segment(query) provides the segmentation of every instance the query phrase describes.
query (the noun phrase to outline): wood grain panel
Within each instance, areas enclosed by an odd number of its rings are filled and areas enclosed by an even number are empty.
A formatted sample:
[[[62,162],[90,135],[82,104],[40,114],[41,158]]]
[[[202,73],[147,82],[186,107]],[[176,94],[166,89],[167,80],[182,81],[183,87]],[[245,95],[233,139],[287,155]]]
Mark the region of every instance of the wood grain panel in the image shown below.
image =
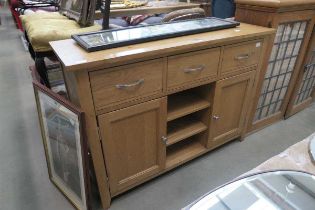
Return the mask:
[[[105,209],[109,208],[111,200],[111,194],[108,181],[107,180],[106,168],[103,156],[102,147],[98,130],[97,122],[90,86],[88,72],[82,71],[76,73],[77,90],[80,106],[85,115],[85,123],[88,142],[91,153],[99,190],[102,204],[103,208]]]
[[[210,49],[193,52],[174,56],[170,56],[168,59],[167,80],[167,88],[170,89],[175,88],[184,84],[189,84],[190,82],[194,82],[200,80],[200,79],[213,78],[217,76],[218,67],[220,58],[220,48],[216,48],[214,49]]]
[[[235,0],[236,5],[237,4],[240,4],[265,7],[273,8],[292,7],[298,8],[301,7],[304,9],[305,9],[307,5],[307,8],[314,8],[315,6],[315,0],[273,0]]]
[[[244,70],[243,72],[250,69],[246,68],[246,67],[253,66],[257,66],[259,62],[262,46],[263,45],[262,40],[258,40],[256,41],[243,43],[235,45],[232,45],[224,47],[223,54],[221,69],[220,74],[221,72],[221,76],[230,76],[234,75],[240,71],[238,70]]]
[[[241,135],[242,130],[244,126],[244,122],[246,115],[249,102],[250,96],[252,89],[255,72],[250,72],[233,77],[219,81],[217,83],[215,91],[214,102],[210,124],[210,131],[209,135],[210,137],[208,147],[210,148],[215,147]]]
[[[239,27],[235,28],[186,36],[185,36],[138,44],[89,53],[79,46],[72,39],[50,42],[50,44],[64,66],[66,71],[71,71],[84,70],[91,71],[119,65],[123,63],[134,62],[146,59],[172,55],[180,53],[184,51],[191,51],[195,49],[204,48],[207,46],[215,46],[226,45],[227,43],[238,42],[243,39],[244,40],[255,39],[255,38],[274,33],[274,29],[270,29],[258,26],[241,23]]]
[[[166,136],[166,98],[162,98],[112,112],[99,116],[99,120],[106,163],[108,170],[109,181],[111,189],[111,193],[115,194],[127,187],[138,182],[163,170],[165,163],[165,145],[162,140],[162,136]]]
[[[162,78],[164,65],[162,59],[155,60],[137,63],[136,64],[123,66],[90,73],[91,86],[96,108],[98,110],[115,102],[124,102],[131,99],[144,97],[152,94],[162,93]]]

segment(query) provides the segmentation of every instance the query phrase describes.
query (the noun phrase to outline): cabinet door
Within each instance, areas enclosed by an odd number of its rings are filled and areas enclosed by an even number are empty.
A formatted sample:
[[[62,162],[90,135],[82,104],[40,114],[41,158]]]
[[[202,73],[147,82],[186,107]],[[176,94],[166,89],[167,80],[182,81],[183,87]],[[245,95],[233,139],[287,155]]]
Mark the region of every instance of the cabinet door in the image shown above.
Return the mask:
[[[292,94],[290,100],[288,107],[285,114],[286,119],[287,118],[301,111],[307,107],[312,103],[313,99],[313,97],[312,93],[315,88],[315,26],[312,34],[312,38],[308,47],[308,52],[307,52],[305,61],[302,67],[299,72],[299,75]]]
[[[166,98],[162,98],[112,112],[100,116],[99,121],[106,164],[110,186],[111,193],[114,195],[123,190],[161,171],[165,166],[165,145],[162,140],[162,136],[166,136]]]
[[[214,101],[210,123],[210,129],[208,147],[211,148],[218,146],[232,139],[241,135],[241,132],[244,126],[244,122],[248,105],[249,99],[252,92],[251,89],[252,89],[255,72],[249,72],[241,75],[218,81],[215,88]]]
[[[261,85],[259,85],[259,98],[257,95],[254,107],[255,111],[251,117],[252,124],[249,127],[249,132],[266,126],[283,119],[293,90],[297,80],[299,72],[302,67],[302,63],[305,58],[305,54],[314,23],[313,20],[314,14],[310,15],[305,11],[301,11],[301,13],[295,16],[283,13],[277,17],[276,24],[277,30],[272,49],[269,58],[268,64],[265,69],[261,69],[265,74]]]

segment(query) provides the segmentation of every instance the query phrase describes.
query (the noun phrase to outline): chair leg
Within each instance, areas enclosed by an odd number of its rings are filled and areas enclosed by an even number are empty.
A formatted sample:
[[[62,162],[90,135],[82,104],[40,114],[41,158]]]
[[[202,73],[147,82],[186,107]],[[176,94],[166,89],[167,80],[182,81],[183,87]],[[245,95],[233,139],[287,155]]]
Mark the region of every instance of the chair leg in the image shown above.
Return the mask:
[[[37,56],[35,59],[35,66],[37,71],[44,83],[49,89],[50,87],[50,86],[47,74],[47,69],[45,64],[44,59],[43,57],[38,58]]]

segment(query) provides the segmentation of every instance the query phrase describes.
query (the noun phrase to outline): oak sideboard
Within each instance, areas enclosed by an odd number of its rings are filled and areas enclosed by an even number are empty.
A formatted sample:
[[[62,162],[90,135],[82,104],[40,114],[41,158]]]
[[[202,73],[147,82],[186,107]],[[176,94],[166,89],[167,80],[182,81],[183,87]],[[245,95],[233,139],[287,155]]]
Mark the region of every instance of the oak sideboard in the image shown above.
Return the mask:
[[[244,135],[252,100],[257,88],[257,82],[262,79],[261,68],[268,60],[271,51],[267,49],[274,37],[275,30],[263,27],[240,23],[240,27],[144,43],[89,53],[80,48],[73,40],[56,41],[50,43],[55,53],[61,62],[67,90],[70,101],[85,113],[85,125],[89,147],[92,157],[103,207],[108,209],[112,198],[146,181],[197,157],[233,139],[242,139]]]

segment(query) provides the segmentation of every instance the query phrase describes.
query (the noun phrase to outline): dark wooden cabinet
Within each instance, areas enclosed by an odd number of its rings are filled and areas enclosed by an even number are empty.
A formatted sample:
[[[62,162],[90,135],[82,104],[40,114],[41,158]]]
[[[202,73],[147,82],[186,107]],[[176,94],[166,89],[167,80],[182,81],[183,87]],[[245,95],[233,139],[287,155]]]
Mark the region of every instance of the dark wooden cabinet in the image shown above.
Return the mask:
[[[165,167],[165,145],[162,140],[166,135],[166,99],[162,98],[140,104],[112,112],[99,116],[99,121],[106,164],[108,173],[109,183],[111,191],[114,195],[128,187],[133,185],[142,180],[160,172]]]
[[[255,74],[255,72],[249,72],[243,74],[226,79],[218,81],[215,88],[214,101],[210,122],[210,126],[208,147],[213,148],[218,146],[232,139],[241,135],[242,130],[244,126],[244,122],[246,114],[248,110],[248,105],[250,97],[252,93],[253,82]]]

